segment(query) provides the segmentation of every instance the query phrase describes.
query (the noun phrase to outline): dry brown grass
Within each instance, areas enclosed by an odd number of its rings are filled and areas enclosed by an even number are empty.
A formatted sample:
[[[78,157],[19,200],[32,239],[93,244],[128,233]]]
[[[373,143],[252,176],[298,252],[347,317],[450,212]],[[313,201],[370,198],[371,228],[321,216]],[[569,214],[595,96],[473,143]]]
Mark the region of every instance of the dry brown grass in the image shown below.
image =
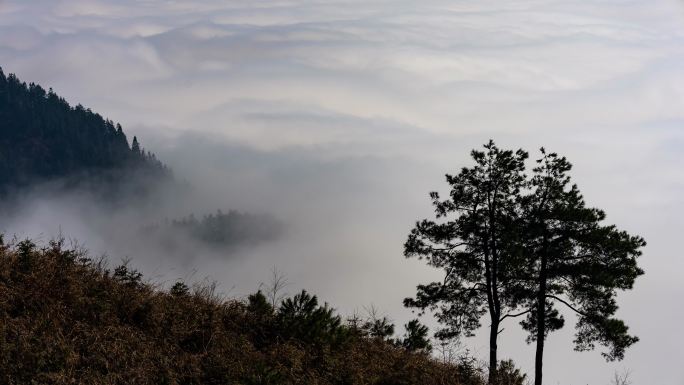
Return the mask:
[[[211,290],[198,290],[173,294],[159,290],[141,280],[142,276],[125,268],[109,271],[102,261],[93,261],[80,252],[64,248],[62,242],[53,242],[42,249],[26,241],[7,246],[0,243],[0,384],[263,384],[455,384],[482,384],[478,376],[462,376],[458,366],[438,362],[424,354],[411,353],[390,343],[350,332],[344,342],[333,345],[322,343],[313,344],[286,337],[276,328],[273,317],[251,312],[243,301],[222,300],[213,295]]]

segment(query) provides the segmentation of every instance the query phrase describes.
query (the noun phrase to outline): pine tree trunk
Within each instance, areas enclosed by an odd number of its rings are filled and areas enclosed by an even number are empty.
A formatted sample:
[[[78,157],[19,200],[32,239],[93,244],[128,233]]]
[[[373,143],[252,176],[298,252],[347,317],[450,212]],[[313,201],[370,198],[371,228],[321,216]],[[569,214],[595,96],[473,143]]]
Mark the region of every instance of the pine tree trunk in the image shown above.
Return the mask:
[[[545,305],[547,273],[546,269],[547,259],[545,255],[542,255],[541,265],[539,279],[539,284],[537,300],[537,327],[536,344],[535,367],[535,385],[542,385],[542,377],[543,355],[545,336],[545,320],[546,312]]]
[[[490,330],[490,343],[489,366],[489,371],[488,384],[493,385],[497,383],[497,365],[498,361],[497,356],[497,349],[498,327],[499,325],[498,316],[496,320],[492,319],[492,322]]]

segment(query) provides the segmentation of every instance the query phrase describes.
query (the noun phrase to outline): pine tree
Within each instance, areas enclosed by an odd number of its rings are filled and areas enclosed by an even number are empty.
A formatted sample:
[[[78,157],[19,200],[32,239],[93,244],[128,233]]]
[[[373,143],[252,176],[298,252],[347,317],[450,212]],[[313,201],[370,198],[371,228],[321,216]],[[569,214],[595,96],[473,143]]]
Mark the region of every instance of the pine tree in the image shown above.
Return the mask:
[[[345,329],[341,323],[341,319],[338,315],[334,314],[334,310],[326,304],[319,306],[317,296],[311,295],[303,289],[300,293],[291,298],[285,299],[278,310],[278,314],[277,318],[281,332],[287,337],[294,338],[316,345],[330,345],[342,342],[346,334]]]
[[[136,154],[140,154],[142,153],[141,150],[139,143],[136,136],[134,136],[131,147],[131,150]]]
[[[405,244],[405,256],[425,259],[429,265],[445,270],[445,278],[441,281],[418,286],[416,297],[404,299],[405,306],[425,309],[437,310],[436,318],[444,327],[435,334],[439,339],[449,339],[463,335],[470,336],[480,325],[480,319],[485,313],[489,314],[490,326],[489,369],[489,383],[494,384],[496,379],[499,326],[504,319],[521,315],[510,312],[517,307],[516,299],[509,288],[516,279],[509,271],[517,271],[523,261],[512,252],[517,244],[517,236],[512,225],[517,221],[517,198],[525,184],[524,163],[528,155],[525,151],[501,150],[491,141],[484,146],[484,151],[473,150],[471,155],[476,164],[471,168],[463,168],[457,176],[447,175],[446,179],[451,187],[449,198],[441,202],[438,192],[430,193],[438,221],[424,220],[416,223]]]
[[[366,334],[374,338],[377,338],[383,340],[390,338],[394,333],[394,324],[389,321],[385,316],[381,318],[376,318],[369,320],[365,322],[362,328]]]
[[[531,333],[527,341],[536,341],[535,384],[542,385],[544,341],[549,332],[563,327],[564,319],[554,305],[561,304],[577,314],[575,349],[579,351],[590,350],[598,344],[608,347],[608,351],[602,354],[608,360],[622,359],[626,348],[638,341],[637,337],[628,334],[628,328],[623,321],[613,317],[618,308],[615,300],[616,290],[631,289],[636,278],[644,272],[637,266],[637,259],[646,243],[641,237],[631,235],[611,225],[602,225],[606,215],[602,210],[586,207],[584,199],[576,185],[570,183],[569,172],[572,166],[565,158],[553,153],[547,154],[542,147],[542,154],[530,183],[531,192],[521,197],[520,201],[523,212],[518,228],[522,235],[521,249],[528,261],[528,268],[518,271],[520,303],[528,306],[528,317],[521,325]]]
[[[405,335],[402,341],[402,346],[410,351],[430,352],[432,349],[428,335],[428,328],[420,323],[416,318],[404,325],[405,331]]]

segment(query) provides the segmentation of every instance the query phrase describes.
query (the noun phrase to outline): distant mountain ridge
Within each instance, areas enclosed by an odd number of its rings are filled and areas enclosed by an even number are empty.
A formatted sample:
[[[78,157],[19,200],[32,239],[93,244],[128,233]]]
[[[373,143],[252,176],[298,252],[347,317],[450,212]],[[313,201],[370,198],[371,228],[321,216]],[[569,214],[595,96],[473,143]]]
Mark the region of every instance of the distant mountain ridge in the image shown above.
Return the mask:
[[[60,180],[72,185],[107,186],[104,190],[135,179],[136,190],[157,180],[170,176],[170,170],[151,153],[142,149],[135,136],[130,144],[121,126],[79,104],[73,107],[62,97],[33,83],[27,84],[21,81],[13,74],[5,75],[0,67],[0,193],[42,182]]]

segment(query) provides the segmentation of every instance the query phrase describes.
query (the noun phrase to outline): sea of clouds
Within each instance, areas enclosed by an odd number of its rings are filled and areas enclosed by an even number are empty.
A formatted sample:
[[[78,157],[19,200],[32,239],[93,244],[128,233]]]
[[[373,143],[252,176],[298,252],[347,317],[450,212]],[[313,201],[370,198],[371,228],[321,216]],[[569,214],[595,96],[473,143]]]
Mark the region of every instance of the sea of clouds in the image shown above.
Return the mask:
[[[523,1],[258,1],[0,0],[0,67],[55,91],[73,104],[80,103],[121,124],[174,170],[175,176],[194,187],[193,200],[164,203],[164,211],[150,211],[150,222],[163,216],[231,209],[270,214],[286,223],[286,236],[228,255],[212,252],[160,253],[137,247],[109,229],[126,228],[130,215],[118,213],[102,224],[100,208],[70,196],[28,199],[0,224],[5,233],[48,238],[58,233],[81,240],[93,253],[108,253],[112,261],[130,256],[132,265],[161,280],[211,278],[229,295],[240,296],[256,289],[274,266],[288,275],[291,291],[306,287],[347,314],[372,302],[400,324],[412,317],[400,300],[413,294],[415,285],[441,276],[416,261],[403,259],[401,247],[414,221],[432,215],[427,192],[446,188],[443,175],[468,164],[468,152],[493,137],[501,146],[535,151],[540,145],[568,156],[575,166],[573,176],[590,204],[606,209],[610,223],[645,237],[649,243],[641,263],[646,272],[633,291],[620,296],[621,315],[641,339],[622,363],[606,364],[597,353],[572,352],[572,323],[548,339],[545,377],[549,384],[607,384],[614,370],[631,369],[634,384],[680,384],[684,379],[681,329],[684,259],[679,256],[678,242],[684,223],[684,66],[684,6],[675,0]],[[513,322],[501,336],[500,350],[531,374],[534,354]],[[485,335],[464,341],[476,354],[487,356]]]

